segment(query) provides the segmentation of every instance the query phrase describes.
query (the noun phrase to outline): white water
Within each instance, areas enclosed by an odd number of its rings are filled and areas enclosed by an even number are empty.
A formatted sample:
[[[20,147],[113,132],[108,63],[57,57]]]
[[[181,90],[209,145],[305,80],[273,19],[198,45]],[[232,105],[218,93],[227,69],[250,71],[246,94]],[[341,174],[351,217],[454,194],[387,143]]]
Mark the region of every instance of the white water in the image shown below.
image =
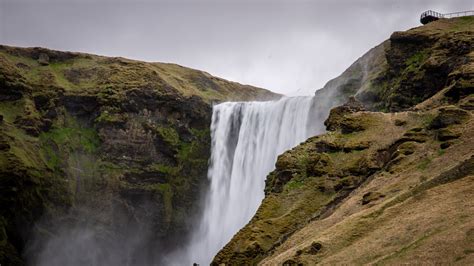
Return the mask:
[[[278,155],[295,146],[309,137],[321,133],[324,129],[321,119],[326,116],[328,108],[316,104],[314,97],[292,97],[268,102],[229,102],[218,104],[213,107],[211,130],[212,143],[210,164],[208,174],[211,183],[199,227],[194,234],[190,244],[184,254],[177,255],[170,264],[183,265],[190,265],[194,262],[204,265],[208,265],[216,254],[232,237],[240,229],[248,222],[255,213],[264,196],[265,177],[273,170]]]

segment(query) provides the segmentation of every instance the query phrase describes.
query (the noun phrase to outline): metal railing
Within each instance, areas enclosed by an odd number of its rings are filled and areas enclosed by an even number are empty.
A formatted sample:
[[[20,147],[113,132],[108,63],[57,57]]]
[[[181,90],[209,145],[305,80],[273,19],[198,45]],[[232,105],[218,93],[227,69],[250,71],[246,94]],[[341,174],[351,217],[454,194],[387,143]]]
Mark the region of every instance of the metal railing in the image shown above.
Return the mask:
[[[422,19],[426,17],[430,17],[443,18],[444,16],[444,15],[438,12],[430,10],[426,11],[422,13],[420,18]]]
[[[426,17],[445,18],[450,18],[466,16],[474,16],[474,10],[465,11],[457,12],[442,14],[438,12],[430,10],[429,10],[422,13],[420,18],[422,19]]]
[[[466,16],[474,16],[474,10],[468,10],[470,11],[465,11],[449,13],[443,14],[443,18],[450,18]]]

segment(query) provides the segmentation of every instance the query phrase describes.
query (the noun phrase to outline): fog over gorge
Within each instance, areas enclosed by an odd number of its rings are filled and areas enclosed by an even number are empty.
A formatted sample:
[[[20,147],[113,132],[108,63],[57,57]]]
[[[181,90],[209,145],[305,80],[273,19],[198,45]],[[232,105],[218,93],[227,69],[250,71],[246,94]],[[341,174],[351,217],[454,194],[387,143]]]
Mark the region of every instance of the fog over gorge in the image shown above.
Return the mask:
[[[149,265],[201,265],[432,264],[474,264],[474,207],[470,199],[474,196],[474,64],[474,6],[472,1],[324,0],[195,0],[0,0],[0,265],[76,266]]]

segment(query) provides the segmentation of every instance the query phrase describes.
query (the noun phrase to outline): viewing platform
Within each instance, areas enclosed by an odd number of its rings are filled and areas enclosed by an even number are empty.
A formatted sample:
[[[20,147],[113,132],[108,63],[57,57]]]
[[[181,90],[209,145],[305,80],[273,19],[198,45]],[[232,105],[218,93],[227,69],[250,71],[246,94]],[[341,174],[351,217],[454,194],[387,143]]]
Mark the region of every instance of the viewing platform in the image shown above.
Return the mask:
[[[457,12],[442,14],[438,12],[430,10],[423,12],[420,17],[420,21],[422,24],[426,24],[439,19],[443,18],[447,18],[447,19],[451,18],[467,16],[474,16],[474,10]]]

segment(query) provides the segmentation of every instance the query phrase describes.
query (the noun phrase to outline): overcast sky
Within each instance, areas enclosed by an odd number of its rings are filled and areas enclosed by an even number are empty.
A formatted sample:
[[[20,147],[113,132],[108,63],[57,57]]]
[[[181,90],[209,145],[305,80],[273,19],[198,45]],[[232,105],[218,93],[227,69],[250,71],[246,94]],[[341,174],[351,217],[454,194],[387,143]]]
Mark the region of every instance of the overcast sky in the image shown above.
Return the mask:
[[[262,87],[285,94],[308,94],[321,87],[330,79],[338,75],[366,51],[389,37],[392,32],[419,26],[419,16],[422,11],[432,9],[443,13],[474,9],[474,0],[332,0],[319,1],[289,0],[175,0],[171,1],[157,0],[0,0],[0,44],[29,47],[38,46],[60,50],[77,51],[112,56],[118,56],[147,61],[170,62],[206,71],[214,75],[238,82]]]

